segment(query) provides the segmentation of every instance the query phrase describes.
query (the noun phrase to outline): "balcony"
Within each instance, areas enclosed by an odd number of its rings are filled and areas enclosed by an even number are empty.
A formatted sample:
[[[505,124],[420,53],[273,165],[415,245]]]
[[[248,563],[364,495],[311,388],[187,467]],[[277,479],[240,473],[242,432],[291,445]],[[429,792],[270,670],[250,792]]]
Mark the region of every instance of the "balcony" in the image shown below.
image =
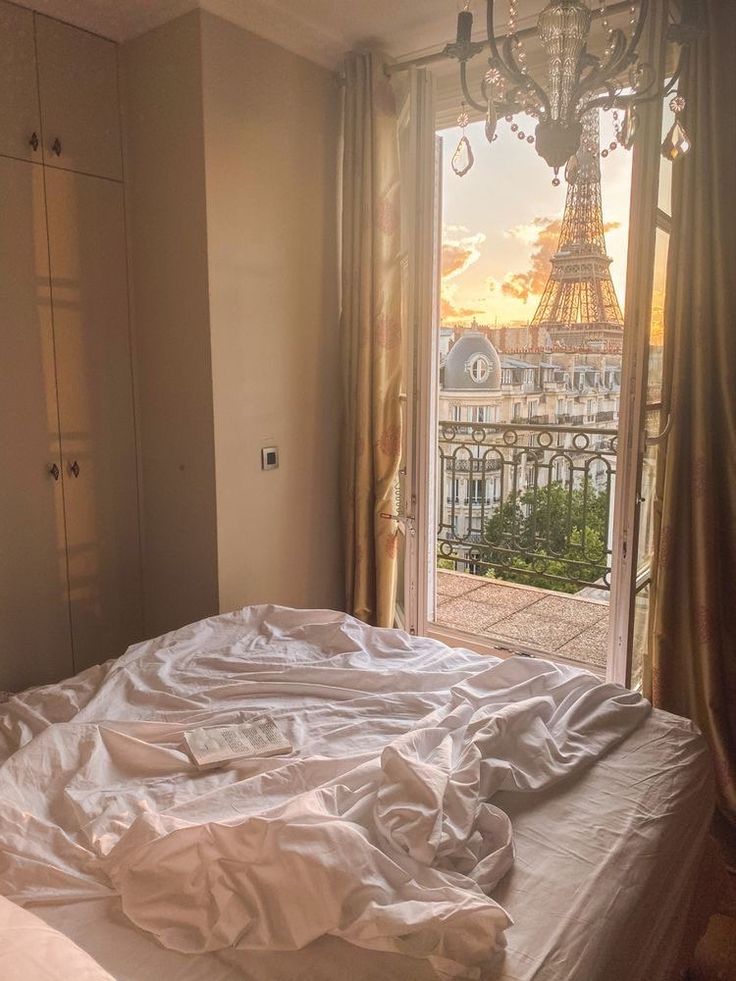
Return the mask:
[[[564,595],[559,593],[451,571],[437,570],[435,621],[443,627],[472,634],[489,643],[512,650],[520,646],[537,649],[543,654],[582,665],[602,676],[606,669],[609,608],[606,601]]]
[[[469,632],[512,648],[519,646],[584,664],[601,671],[605,666],[611,566],[610,536],[617,435],[611,428],[535,423],[460,424],[440,421],[438,435],[439,471],[444,484],[438,498],[436,620],[440,625]]]

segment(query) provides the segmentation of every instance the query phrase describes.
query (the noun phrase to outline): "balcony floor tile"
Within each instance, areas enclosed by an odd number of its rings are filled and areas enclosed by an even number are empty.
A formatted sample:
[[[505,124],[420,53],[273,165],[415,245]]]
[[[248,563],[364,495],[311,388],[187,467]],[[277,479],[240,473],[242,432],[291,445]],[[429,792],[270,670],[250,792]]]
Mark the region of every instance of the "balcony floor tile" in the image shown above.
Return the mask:
[[[580,626],[565,619],[544,617],[536,612],[537,603],[527,608],[502,619],[492,624],[492,634],[512,640],[522,641],[552,653],[558,650],[581,632]]]
[[[437,597],[446,601],[449,598],[464,596],[482,587],[484,581],[479,577],[472,577],[443,571],[437,573]],[[476,580],[475,584],[472,579]]]
[[[606,617],[580,633],[559,649],[558,653],[562,656],[572,660],[581,661],[601,667],[606,667],[607,655],[608,616]]]
[[[539,603],[539,595],[530,590],[513,588],[508,586],[492,583],[488,585],[484,585],[472,592],[473,603],[482,603],[493,617],[493,623],[514,613]]]
[[[608,604],[596,603],[576,598],[561,597],[547,596],[538,600],[534,605],[534,614],[544,618],[569,620],[581,629],[593,625],[608,616]]]
[[[466,599],[460,598],[451,600],[440,606],[440,622],[445,625],[478,634],[491,624],[493,619],[492,612],[485,605]]]

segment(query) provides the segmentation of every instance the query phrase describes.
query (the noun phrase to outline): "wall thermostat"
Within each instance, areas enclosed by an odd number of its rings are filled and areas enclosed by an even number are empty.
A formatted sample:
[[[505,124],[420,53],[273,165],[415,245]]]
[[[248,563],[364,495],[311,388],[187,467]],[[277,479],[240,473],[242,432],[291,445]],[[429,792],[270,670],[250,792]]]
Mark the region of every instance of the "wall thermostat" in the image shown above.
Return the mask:
[[[265,447],[261,449],[262,469],[267,470],[278,468],[278,447]]]

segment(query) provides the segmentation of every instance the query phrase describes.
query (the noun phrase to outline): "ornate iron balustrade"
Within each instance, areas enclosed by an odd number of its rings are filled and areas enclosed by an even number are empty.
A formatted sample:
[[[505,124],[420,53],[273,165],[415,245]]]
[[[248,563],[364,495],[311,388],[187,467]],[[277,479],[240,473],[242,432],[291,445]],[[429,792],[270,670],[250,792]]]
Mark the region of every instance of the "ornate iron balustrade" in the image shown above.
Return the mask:
[[[613,429],[560,425],[440,422],[438,429],[438,558],[443,567],[569,592],[586,587],[610,589],[611,560],[610,533],[618,434]]]

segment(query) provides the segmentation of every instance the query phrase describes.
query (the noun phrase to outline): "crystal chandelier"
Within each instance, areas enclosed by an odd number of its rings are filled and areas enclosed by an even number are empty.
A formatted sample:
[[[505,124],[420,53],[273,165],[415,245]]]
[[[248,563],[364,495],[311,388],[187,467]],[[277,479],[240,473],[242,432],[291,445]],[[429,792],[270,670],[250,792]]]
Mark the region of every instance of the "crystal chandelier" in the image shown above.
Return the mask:
[[[464,130],[469,120],[468,105],[485,115],[485,134],[490,143],[495,139],[499,115],[510,122],[520,110],[537,119],[534,135],[524,133],[515,122],[511,127],[519,139],[535,145],[538,153],[555,172],[554,184],[559,184],[558,172],[562,168],[574,174],[576,155],[581,145],[583,113],[595,108],[614,109],[615,140],[602,155],[619,146],[631,148],[637,131],[637,104],[645,99],[663,97],[673,90],[680,72],[678,67],[665,91],[652,93],[656,83],[653,70],[639,59],[638,48],[649,11],[649,0],[631,0],[627,5],[618,3],[616,10],[627,9],[630,34],[610,24],[607,0],[595,0],[606,47],[600,57],[588,51],[594,13],[584,0],[550,0],[538,16],[536,31],[518,31],[518,0],[509,0],[508,30],[504,38],[496,38],[493,0],[486,0],[487,43],[472,42],[473,18],[470,0],[465,0],[458,14],[456,41],[445,48],[445,54],[458,60],[464,100],[458,121],[464,132],[451,164],[460,177],[472,167],[473,152]],[[674,160],[688,151],[691,144],[680,119],[685,102],[678,93],[670,104],[677,118],[662,147],[663,154]],[[683,46],[699,36],[692,0],[685,0],[681,21],[670,29],[668,37]],[[529,72],[522,34],[535,33],[546,57],[546,78],[540,82]],[[481,100],[474,99],[469,90],[466,63],[488,47],[488,68],[481,83]],[[619,109],[624,110],[623,120],[619,122]]]

